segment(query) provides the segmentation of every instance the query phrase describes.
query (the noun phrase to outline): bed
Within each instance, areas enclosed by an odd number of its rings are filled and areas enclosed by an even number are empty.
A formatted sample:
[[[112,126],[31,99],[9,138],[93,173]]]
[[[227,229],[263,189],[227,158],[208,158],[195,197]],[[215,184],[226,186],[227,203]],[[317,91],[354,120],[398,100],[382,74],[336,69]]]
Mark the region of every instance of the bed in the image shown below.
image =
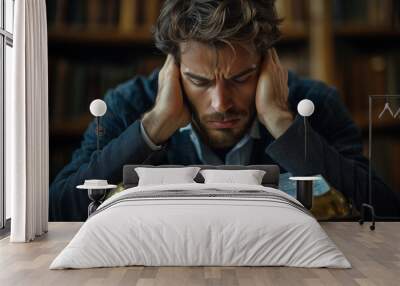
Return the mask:
[[[102,203],[95,213],[91,215],[71,241],[50,265],[50,269],[110,267],[137,265],[152,266],[276,266],[309,267],[350,268],[350,264],[343,254],[330,239],[312,215],[294,198],[277,189],[279,182],[279,167],[274,165],[234,166],[197,166],[203,169],[218,169],[241,170],[245,169],[264,170],[261,185],[205,183],[200,172],[195,178],[193,183],[143,186],[138,185],[137,165],[126,165],[123,170],[123,180],[126,190],[113,196]],[[157,166],[163,167],[178,168],[182,166]]]

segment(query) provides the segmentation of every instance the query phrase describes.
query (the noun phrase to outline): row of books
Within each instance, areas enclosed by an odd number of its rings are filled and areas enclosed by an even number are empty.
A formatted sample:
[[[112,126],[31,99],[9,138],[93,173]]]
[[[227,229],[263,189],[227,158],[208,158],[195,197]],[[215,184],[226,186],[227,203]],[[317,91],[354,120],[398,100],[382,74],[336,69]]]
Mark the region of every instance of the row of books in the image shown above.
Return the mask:
[[[163,0],[49,0],[47,2],[47,13],[49,29],[54,28],[64,28],[62,27],[89,29],[108,28],[117,29],[123,31],[131,31],[136,29],[134,28],[150,27],[154,24],[159,14]],[[375,26],[398,26],[400,23],[399,17],[400,13],[400,3],[396,0],[333,0],[333,16],[336,24],[340,25],[345,24],[349,24]],[[297,27],[303,27],[307,20],[309,5],[306,0],[276,0],[276,8],[279,16],[284,17],[284,26]]]
[[[81,28],[90,29],[117,28],[123,31],[130,31],[136,28],[149,27],[154,24],[159,13],[162,0],[73,0],[47,0],[47,11],[48,25],[49,29],[56,28],[62,28],[65,26],[78,29]]]
[[[153,24],[160,11],[162,0],[69,0],[47,0],[47,10],[49,27],[59,27],[63,25],[79,27],[83,27],[94,28],[99,26],[118,27],[124,30],[129,30],[137,26],[149,25]],[[276,0],[276,8],[279,15],[285,18],[286,23],[296,25],[302,25],[306,17],[306,0]]]
[[[335,23],[340,26],[349,24],[366,26],[364,25],[375,27],[398,27],[400,24],[400,1],[396,0],[333,0],[333,10]]]
[[[393,95],[400,94],[400,81],[397,79],[400,74],[400,54],[392,53],[386,53],[384,54],[359,54],[353,57],[350,64],[344,64],[348,67],[343,67],[345,71],[343,74],[344,90],[347,105],[352,113],[363,113],[368,114],[369,104],[369,95]],[[400,101],[394,101],[394,106],[400,105]]]
[[[66,25],[69,28],[83,28],[92,29],[108,27],[109,28],[116,28],[123,31],[131,31],[138,27],[149,27],[154,24],[159,14],[163,0],[67,0],[47,0],[47,12],[49,28],[61,28]],[[279,16],[284,18],[286,26],[303,26],[307,16],[307,11],[306,0],[276,0],[276,8]]]
[[[91,101],[97,98],[103,98],[108,89],[114,88],[119,84],[133,78],[136,75],[147,75],[155,68],[161,66],[162,62],[159,58],[149,58],[126,64],[78,62],[69,61],[62,59],[51,60],[49,66],[49,112],[50,118],[54,121],[59,122],[59,120],[71,119],[75,119],[85,114],[88,114],[88,109]]]

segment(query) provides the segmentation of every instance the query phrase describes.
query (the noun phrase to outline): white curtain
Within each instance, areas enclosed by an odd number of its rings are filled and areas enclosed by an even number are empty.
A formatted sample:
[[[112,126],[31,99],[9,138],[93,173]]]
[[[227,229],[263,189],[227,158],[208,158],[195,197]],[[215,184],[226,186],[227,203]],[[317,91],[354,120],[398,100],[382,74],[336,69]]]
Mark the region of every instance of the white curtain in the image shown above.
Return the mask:
[[[10,242],[28,242],[48,231],[48,187],[49,183],[48,126],[48,70],[47,47],[47,30],[45,0],[15,0],[14,45],[13,50],[14,54],[13,91],[10,97],[6,97],[6,187],[11,189],[11,231]]]

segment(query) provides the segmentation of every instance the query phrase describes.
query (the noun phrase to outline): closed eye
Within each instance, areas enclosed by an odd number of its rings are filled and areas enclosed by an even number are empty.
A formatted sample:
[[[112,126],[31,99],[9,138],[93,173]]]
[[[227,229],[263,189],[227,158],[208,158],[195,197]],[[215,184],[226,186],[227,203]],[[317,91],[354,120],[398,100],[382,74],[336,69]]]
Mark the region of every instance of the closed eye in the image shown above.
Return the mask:
[[[250,77],[250,75],[246,75],[239,77],[231,79],[236,83],[245,83]]]
[[[211,81],[198,79],[192,78],[190,78],[190,81],[195,85],[201,87],[207,86],[211,83],[209,82]]]
[[[254,73],[255,75],[257,71],[257,67],[255,67],[250,69],[249,69],[243,72],[238,75],[231,78],[231,79],[233,82],[241,84],[246,82]]]

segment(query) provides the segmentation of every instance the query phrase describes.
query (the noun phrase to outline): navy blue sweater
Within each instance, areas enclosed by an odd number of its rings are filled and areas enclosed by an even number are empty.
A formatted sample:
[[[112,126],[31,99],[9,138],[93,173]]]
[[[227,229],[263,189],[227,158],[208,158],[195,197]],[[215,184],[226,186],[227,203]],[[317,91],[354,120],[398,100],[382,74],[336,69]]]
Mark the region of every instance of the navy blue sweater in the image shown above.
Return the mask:
[[[104,96],[108,108],[101,125],[105,128],[105,133],[101,140],[102,151],[98,153],[96,149],[96,126],[94,120],[87,128],[80,148],[74,152],[70,163],[62,169],[50,186],[50,206],[49,210],[50,220],[65,221],[84,221],[87,217],[87,207],[89,203],[87,192],[77,190],[76,186],[83,183],[85,179],[98,178],[107,179],[109,183],[119,184],[122,180],[122,169],[125,164],[201,164],[193,145],[187,133],[176,132],[161,151],[152,151],[143,139],[140,130],[140,117],[154,105],[157,92],[158,78],[158,69],[147,78],[140,75],[110,91]],[[330,185],[344,194],[356,208],[368,200],[368,160],[362,154],[362,146],[361,133],[352,120],[335,89],[317,81],[302,79],[289,72],[289,104],[292,111],[296,112],[297,105],[300,100],[307,98],[314,102],[316,112],[310,117],[308,161],[304,161],[304,127],[302,118],[297,115],[291,126],[282,136],[275,140],[264,127],[260,128],[261,138],[256,140],[253,146],[250,164],[278,164],[283,172],[290,171],[293,175],[314,174],[321,174]],[[374,175],[373,180],[373,199],[378,215],[400,215],[399,197],[384,184],[382,180]]]

